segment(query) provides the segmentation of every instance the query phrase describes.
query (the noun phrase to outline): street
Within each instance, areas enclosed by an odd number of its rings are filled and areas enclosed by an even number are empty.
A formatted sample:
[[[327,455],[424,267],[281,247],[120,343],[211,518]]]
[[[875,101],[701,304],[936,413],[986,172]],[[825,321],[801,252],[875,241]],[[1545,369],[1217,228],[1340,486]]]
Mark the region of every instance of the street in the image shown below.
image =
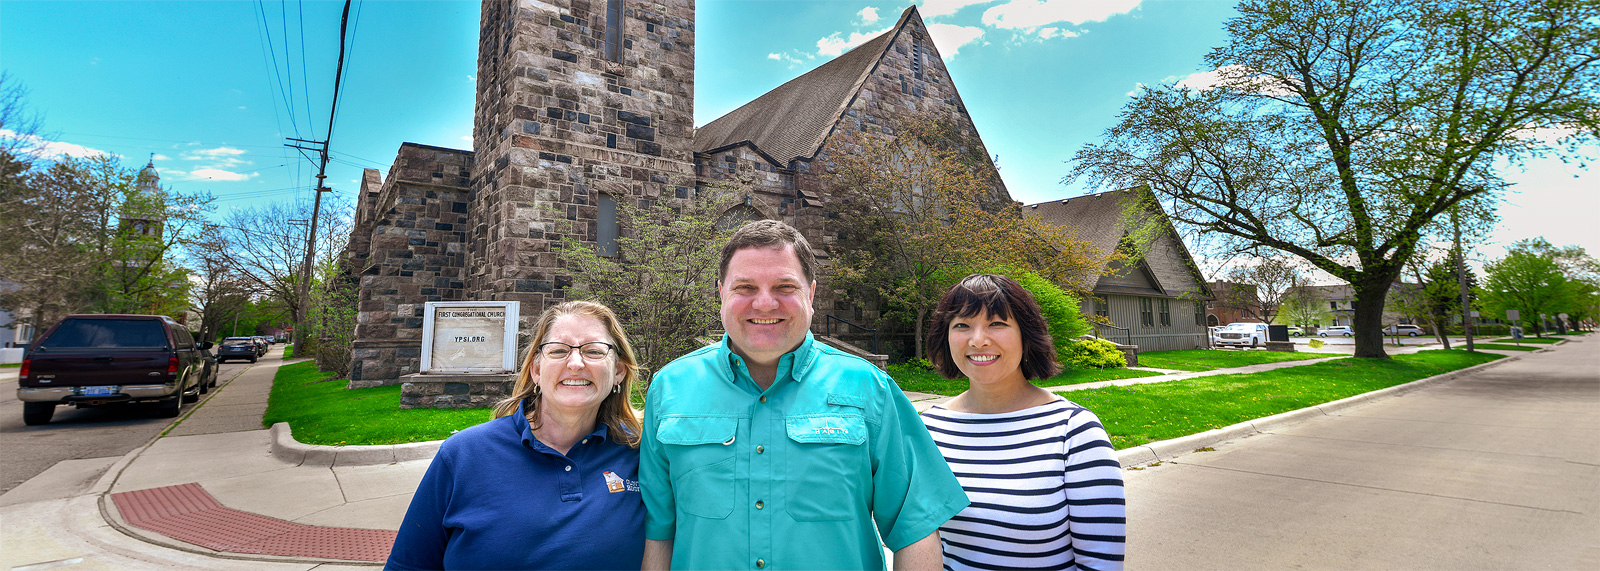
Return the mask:
[[[75,477],[93,479],[114,461],[159,434],[176,419],[155,417],[152,404],[145,404],[77,409],[69,406],[58,406],[51,422],[41,426],[28,426],[23,423],[21,402],[16,397],[18,368],[0,369],[0,446],[6,461],[0,464],[0,494],[7,492],[62,461],[75,460]],[[252,364],[238,361],[221,365],[218,378],[219,389]],[[281,360],[283,346],[275,345],[262,362]],[[180,415],[189,413],[199,403],[185,404]]]

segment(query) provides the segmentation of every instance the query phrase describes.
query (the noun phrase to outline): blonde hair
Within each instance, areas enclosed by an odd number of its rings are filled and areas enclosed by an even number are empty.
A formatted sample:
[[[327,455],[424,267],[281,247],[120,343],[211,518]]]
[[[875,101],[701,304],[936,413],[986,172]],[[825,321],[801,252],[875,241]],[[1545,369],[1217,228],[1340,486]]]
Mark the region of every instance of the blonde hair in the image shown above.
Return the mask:
[[[625,372],[614,393],[607,395],[598,410],[598,422],[606,424],[612,441],[637,448],[641,432],[641,422],[633,410],[630,400],[633,384],[640,374],[637,356],[614,313],[607,306],[591,301],[569,301],[548,308],[540,316],[536,324],[535,334],[518,373],[511,396],[499,402],[494,408],[493,417],[498,418],[516,413],[520,404],[527,401],[526,409],[531,429],[540,428],[540,398],[537,381],[536,364],[540,356],[539,345],[545,342],[555,321],[561,317],[570,316],[590,317],[602,323],[615,341],[615,365]]]

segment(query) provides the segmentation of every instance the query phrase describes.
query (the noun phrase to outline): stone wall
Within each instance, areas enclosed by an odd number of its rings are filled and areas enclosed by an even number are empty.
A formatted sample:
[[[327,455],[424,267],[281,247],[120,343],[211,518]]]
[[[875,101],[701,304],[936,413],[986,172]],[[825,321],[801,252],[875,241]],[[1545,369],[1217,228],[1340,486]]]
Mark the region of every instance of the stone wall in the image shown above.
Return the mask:
[[[387,179],[375,196],[365,184],[358,210],[349,259],[360,263],[360,289],[355,340],[352,345],[351,386],[368,386],[392,383],[402,375],[419,371],[421,353],[423,303],[430,301],[458,301],[466,298],[464,278],[469,174],[473,164],[473,153],[403,142]]]
[[[592,248],[597,237],[597,214],[602,192],[618,203],[684,199],[693,187],[692,157],[694,42],[694,5],[692,0],[623,3],[620,63],[605,59],[606,4],[605,0],[487,1],[483,3],[479,52],[478,97],[474,127],[478,167],[473,171],[472,236],[465,279],[476,299],[521,301],[524,328],[548,305],[561,301],[571,278],[562,272],[558,254],[565,237]]]
[[[514,375],[408,375],[402,378],[401,409],[424,408],[474,408],[491,407],[511,394],[515,381]]]

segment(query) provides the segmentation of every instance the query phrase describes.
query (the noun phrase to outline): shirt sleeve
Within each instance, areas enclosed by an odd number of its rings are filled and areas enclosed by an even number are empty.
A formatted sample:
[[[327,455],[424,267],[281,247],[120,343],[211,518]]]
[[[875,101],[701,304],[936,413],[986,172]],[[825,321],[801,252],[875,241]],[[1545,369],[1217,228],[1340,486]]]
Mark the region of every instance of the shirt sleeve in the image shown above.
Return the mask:
[[[454,455],[442,446],[440,451],[430,464],[414,495],[399,529],[389,557],[384,568],[388,570],[435,570],[444,568],[444,557],[450,531],[444,524],[445,510],[449,502],[454,477],[451,459]]]
[[[1099,571],[1119,571],[1123,569],[1126,517],[1124,487],[1121,468],[1107,434],[1096,415],[1085,409],[1072,416],[1065,444],[1066,452],[1064,483],[1070,514],[1068,525],[1077,568]]]
[[[648,392],[642,426],[639,475],[643,500],[646,508],[645,538],[649,540],[672,540],[675,536],[675,502],[667,459],[657,438],[658,416],[658,388],[665,379],[659,374]]]
[[[882,420],[873,437],[873,516],[885,544],[891,551],[897,551],[929,535],[969,505],[970,501],[929,434],[911,402],[888,375],[879,374],[875,380],[879,385],[879,414],[874,416]]]

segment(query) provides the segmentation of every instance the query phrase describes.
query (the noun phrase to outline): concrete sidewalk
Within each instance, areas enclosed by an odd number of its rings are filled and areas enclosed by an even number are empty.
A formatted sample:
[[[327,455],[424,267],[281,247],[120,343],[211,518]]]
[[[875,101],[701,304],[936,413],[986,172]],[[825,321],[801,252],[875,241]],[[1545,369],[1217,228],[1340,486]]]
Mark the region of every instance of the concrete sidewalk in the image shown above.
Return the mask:
[[[1271,569],[1304,568],[1381,569],[1600,568],[1600,352],[1596,340],[1581,337],[1552,350],[1521,354],[1518,360],[1246,438],[1210,446],[1214,451],[1188,453],[1143,470],[1126,472],[1129,522],[1128,567],[1143,569]]]

